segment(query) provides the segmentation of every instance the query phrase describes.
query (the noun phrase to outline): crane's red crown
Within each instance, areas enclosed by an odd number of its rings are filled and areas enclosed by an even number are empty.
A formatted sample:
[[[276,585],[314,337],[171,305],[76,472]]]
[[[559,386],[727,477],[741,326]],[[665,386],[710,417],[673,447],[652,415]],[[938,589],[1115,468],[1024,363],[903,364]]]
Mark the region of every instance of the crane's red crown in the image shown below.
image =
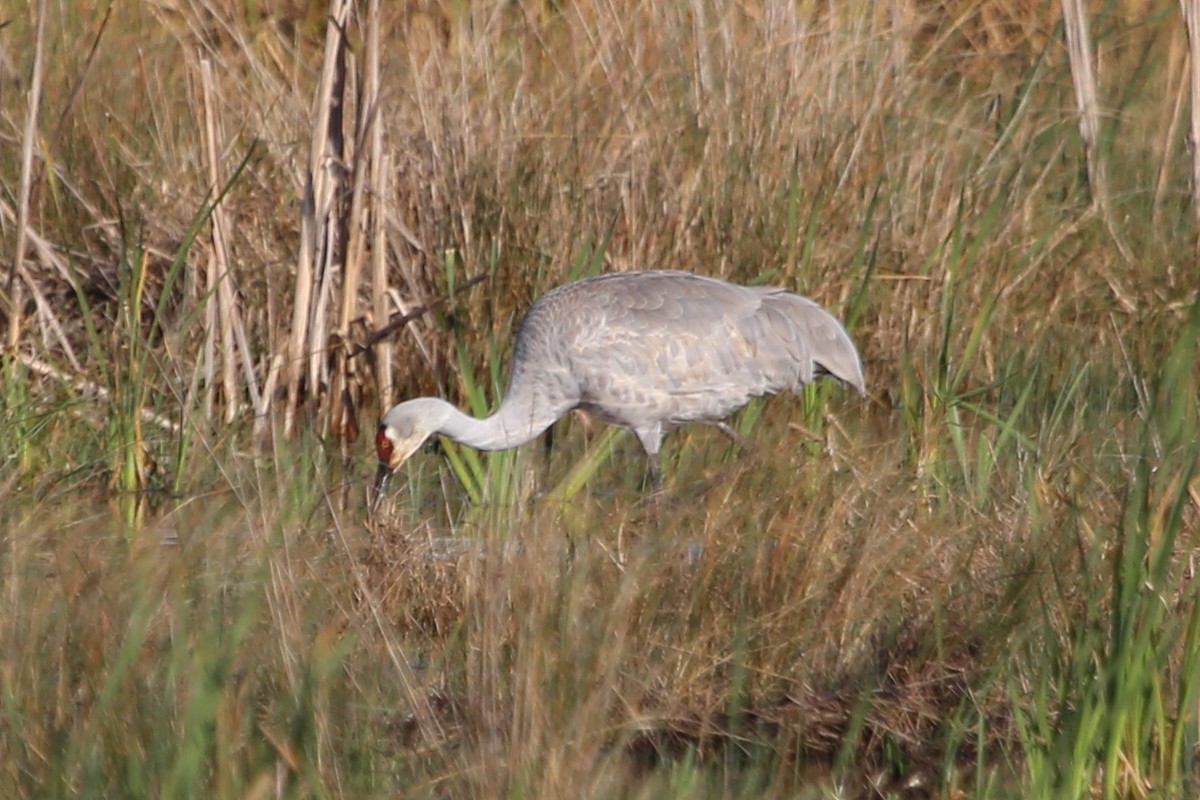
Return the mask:
[[[375,443],[378,458],[381,463],[390,466],[394,448],[392,441],[387,435],[386,426],[381,425],[378,430]]]

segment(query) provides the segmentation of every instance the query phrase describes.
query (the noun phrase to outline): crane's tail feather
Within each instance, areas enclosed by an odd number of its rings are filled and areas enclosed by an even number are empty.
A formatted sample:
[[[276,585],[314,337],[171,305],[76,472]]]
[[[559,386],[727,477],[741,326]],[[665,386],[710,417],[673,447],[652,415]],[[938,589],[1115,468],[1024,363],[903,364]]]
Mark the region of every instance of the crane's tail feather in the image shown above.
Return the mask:
[[[799,339],[808,345],[814,374],[827,374],[855,388],[860,394],[865,395],[865,385],[860,356],[854,343],[843,326],[834,316],[806,297],[789,292],[780,291],[765,298],[764,305],[784,314],[800,335]]]

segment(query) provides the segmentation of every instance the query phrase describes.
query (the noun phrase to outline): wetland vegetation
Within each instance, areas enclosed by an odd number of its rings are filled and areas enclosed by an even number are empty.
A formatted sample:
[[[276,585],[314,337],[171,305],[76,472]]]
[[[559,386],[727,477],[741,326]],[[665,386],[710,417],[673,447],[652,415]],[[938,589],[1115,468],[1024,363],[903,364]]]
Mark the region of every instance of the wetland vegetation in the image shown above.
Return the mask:
[[[1181,4],[1155,0],[1090,3],[1083,31],[1063,23],[1079,2],[500,2],[184,1],[67,4],[17,0],[0,13],[0,372],[0,797],[1087,798],[1194,796],[1200,791],[1197,416],[1200,277],[1189,130],[1191,69]],[[666,500],[651,510],[640,493],[644,463],[633,436],[563,419],[548,446],[484,455],[444,442],[404,464],[376,518],[366,512],[375,419],[396,399],[434,393],[482,415],[501,397],[512,329],[534,298],[561,282],[595,272],[668,267],[797,289],[844,318],[864,357],[867,398],[826,382],[747,407],[732,422],[753,446],[744,454],[709,427],[679,429],[665,443]]]

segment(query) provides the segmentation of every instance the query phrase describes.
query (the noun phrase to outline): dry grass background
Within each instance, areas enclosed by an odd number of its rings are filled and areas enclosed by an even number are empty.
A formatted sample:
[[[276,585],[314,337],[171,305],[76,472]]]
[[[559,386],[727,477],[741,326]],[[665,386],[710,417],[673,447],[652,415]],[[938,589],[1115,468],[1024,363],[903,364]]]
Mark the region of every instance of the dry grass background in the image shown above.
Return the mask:
[[[823,797],[1160,796],[1195,788],[1197,611],[1190,578],[1200,498],[1194,478],[1196,235],[1189,183],[1187,35],[1174,2],[1114,2],[1085,9],[1095,70],[1095,146],[1084,148],[1073,66],[1058,4],[1021,2],[707,2],[160,3],[16,4],[0,20],[0,310],[9,331],[0,404],[3,621],[0,625],[0,785],[5,796]],[[655,517],[639,501],[640,459],[620,445],[568,503],[529,499],[537,481],[557,482],[597,447],[572,419],[559,425],[552,453],[419,455],[379,521],[366,522],[362,485],[375,464],[365,440],[384,399],[434,392],[480,410],[498,399],[512,326],[537,295],[579,273],[671,267],[796,287],[846,318],[867,364],[868,401],[827,387],[753,406],[737,419],[757,449],[742,457],[705,429],[677,432],[667,446],[672,501]],[[383,342],[352,356],[387,321],[437,302]]]

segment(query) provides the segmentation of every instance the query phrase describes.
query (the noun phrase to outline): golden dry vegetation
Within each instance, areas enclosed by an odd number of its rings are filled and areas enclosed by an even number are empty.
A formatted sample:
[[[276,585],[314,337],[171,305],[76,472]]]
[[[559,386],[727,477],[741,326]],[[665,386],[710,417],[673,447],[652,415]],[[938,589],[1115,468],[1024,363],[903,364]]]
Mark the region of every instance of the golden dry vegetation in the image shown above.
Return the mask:
[[[1200,492],[1197,480],[1197,216],[1192,202],[1188,34],[1176,2],[1091,3],[1084,12],[1094,78],[1089,88],[1058,3],[897,0],[886,2],[223,2],[215,0],[59,4],[21,0],[0,11],[0,369],[0,795],[7,797],[1169,797],[1197,792],[1200,615],[1193,578]],[[751,405],[733,421],[754,445],[744,454],[704,427],[672,433],[666,448],[667,497],[655,508],[641,498],[642,462],[632,436],[599,434],[572,417],[556,426],[552,446],[484,456],[447,443],[408,462],[377,518],[365,511],[374,419],[394,399],[436,393],[482,414],[500,398],[510,337],[522,310],[545,290],[580,274],[668,267],[795,287],[845,318],[867,365],[867,399],[829,385]]]

